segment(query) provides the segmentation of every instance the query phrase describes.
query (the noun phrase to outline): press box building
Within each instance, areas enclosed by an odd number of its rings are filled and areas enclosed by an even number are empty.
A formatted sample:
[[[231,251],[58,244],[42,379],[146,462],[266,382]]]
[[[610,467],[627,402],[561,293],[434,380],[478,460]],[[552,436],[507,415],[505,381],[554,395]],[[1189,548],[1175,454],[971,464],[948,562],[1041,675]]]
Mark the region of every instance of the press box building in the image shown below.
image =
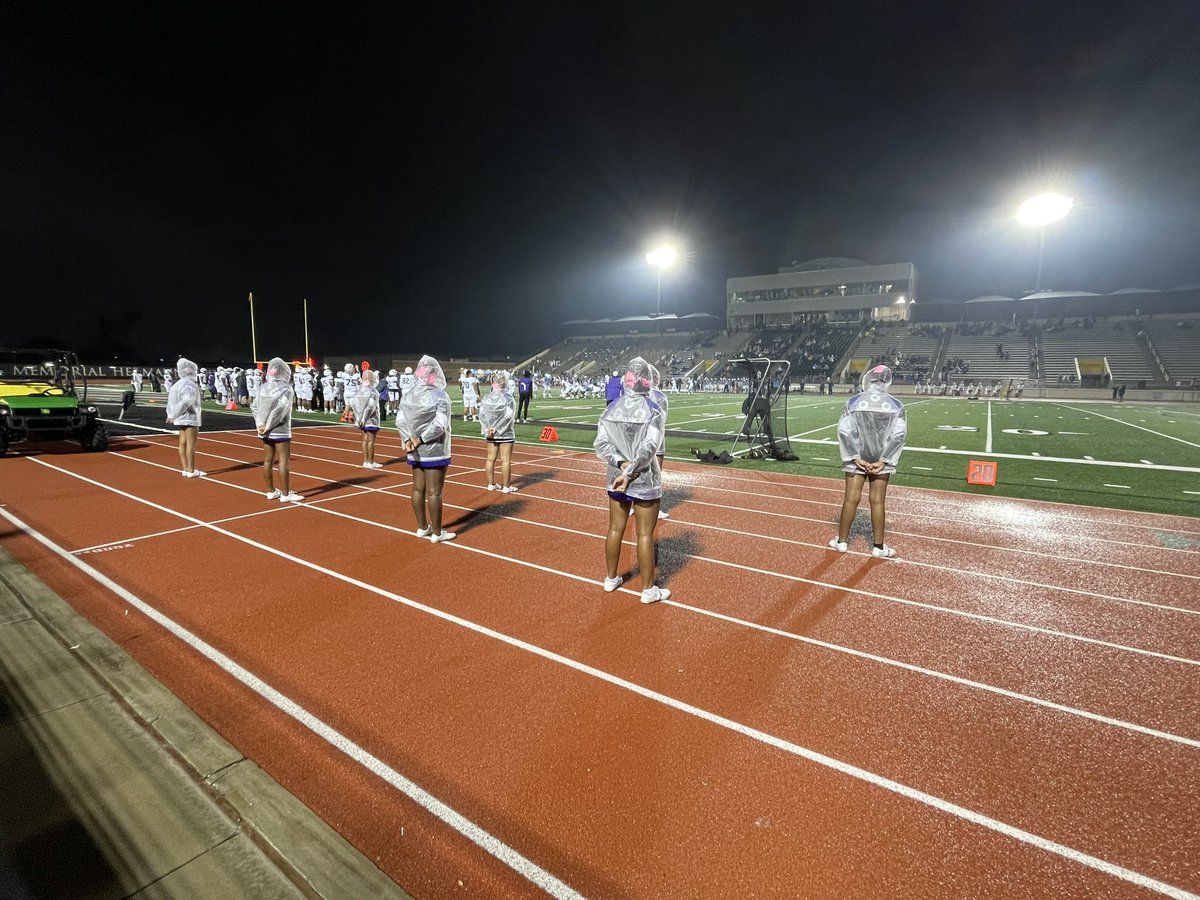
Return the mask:
[[[823,314],[831,322],[850,322],[870,319],[907,318],[908,307],[916,298],[917,274],[913,262],[873,266],[858,260],[843,258],[823,258],[780,268],[777,274],[736,277],[727,280],[727,327],[737,330],[749,330],[772,326],[788,326],[802,323],[813,314]]]

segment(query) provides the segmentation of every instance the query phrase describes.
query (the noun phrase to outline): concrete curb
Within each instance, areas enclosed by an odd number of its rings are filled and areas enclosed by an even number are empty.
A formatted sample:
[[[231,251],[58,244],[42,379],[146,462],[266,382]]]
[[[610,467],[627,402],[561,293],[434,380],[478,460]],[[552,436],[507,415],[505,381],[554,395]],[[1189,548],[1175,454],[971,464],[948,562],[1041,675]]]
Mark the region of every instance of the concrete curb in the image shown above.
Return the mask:
[[[178,898],[208,896],[299,897],[353,900],[410,896],[324,822],[228,742],[116,645],[7,553],[0,548],[0,698],[8,715],[0,718],[0,762],[13,753],[27,757],[25,770],[43,770],[42,792],[59,795],[43,801],[34,786],[21,808],[42,806],[56,823],[38,825],[34,814],[19,839],[7,838],[35,858],[38,836],[60,831],[64,815],[82,825],[96,851],[91,896]],[[12,868],[13,854],[0,845],[0,883],[4,882],[6,858]],[[108,878],[109,888],[94,882]]]

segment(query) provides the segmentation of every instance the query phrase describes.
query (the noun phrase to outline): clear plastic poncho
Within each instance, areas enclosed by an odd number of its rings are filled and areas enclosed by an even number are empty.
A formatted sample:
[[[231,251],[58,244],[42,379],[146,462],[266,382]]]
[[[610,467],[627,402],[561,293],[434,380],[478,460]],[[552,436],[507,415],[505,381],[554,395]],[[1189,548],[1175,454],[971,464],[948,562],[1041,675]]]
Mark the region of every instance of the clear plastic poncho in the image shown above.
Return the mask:
[[[400,436],[405,442],[417,436],[423,442],[411,456],[424,463],[449,460],[451,451],[450,403],[446,389],[445,374],[437,360],[427,355],[421,358],[413,375],[413,386],[403,392],[396,422]]]
[[[622,471],[621,466],[625,463],[630,482],[625,491],[627,496],[644,500],[660,499],[662,492],[660,464],[656,455],[665,425],[665,411],[649,397],[652,386],[652,366],[640,356],[630,362],[623,379],[623,394],[610,403],[600,417],[594,447],[597,456],[608,463],[607,484],[610,490]]]
[[[904,408],[900,401],[887,392],[893,380],[889,367],[880,365],[867,370],[862,379],[862,391],[849,398],[839,421],[838,436],[843,463],[849,465],[857,458],[870,462],[883,461],[890,471],[894,470],[903,449],[906,437],[906,418]]]
[[[479,407],[479,416],[482,434],[486,439],[489,429],[494,429],[495,433],[491,440],[495,442],[515,442],[514,426],[516,417],[515,400],[509,388],[508,378],[501,372],[491,379],[488,391],[484,395]]]
[[[378,428],[380,424],[380,407],[378,387],[378,373],[369,369],[362,372],[361,381],[361,388],[353,398],[351,402],[355,423],[359,428]]]
[[[178,426],[192,426],[199,427],[201,423],[201,397],[200,388],[197,378],[197,365],[193,362],[182,357],[178,360],[176,369],[180,379],[170,385],[166,407],[166,418]]]
[[[292,374],[290,367],[282,358],[271,358],[267,366],[266,377],[252,405],[252,409],[256,425],[260,429],[264,438],[281,439],[291,437],[291,418],[294,394],[291,382]]]
[[[661,389],[661,376],[659,370],[653,364],[649,364],[651,375],[651,388],[649,396],[652,401],[662,408],[664,420],[664,424],[657,452],[659,456],[665,455],[665,422],[668,411],[668,399],[666,395]]]

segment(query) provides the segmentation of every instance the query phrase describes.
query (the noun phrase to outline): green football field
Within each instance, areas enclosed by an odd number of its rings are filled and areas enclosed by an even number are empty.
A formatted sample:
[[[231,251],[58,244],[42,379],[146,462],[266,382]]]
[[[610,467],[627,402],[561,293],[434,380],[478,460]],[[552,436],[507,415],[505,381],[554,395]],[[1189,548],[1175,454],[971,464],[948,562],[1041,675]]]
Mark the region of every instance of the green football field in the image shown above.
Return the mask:
[[[905,397],[909,439],[892,484],[945,489],[1195,516],[1200,515],[1200,404],[1163,404],[1052,400],[967,400],[963,398]],[[734,436],[742,424],[742,395],[674,394],[669,396],[668,431],[689,432],[688,436],[668,436],[668,458],[694,458],[692,451],[736,449],[739,467],[770,469],[842,479],[835,427],[847,397],[790,396],[786,429],[798,462],[747,459],[744,442],[732,448]],[[601,400],[534,399],[530,415],[540,422],[557,422],[558,447],[591,448],[594,425],[604,405]],[[996,487],[970,486],[965,481],[970,460],[992,460],[998,465]],[[478,437],[478,424],[461,422],[461,409],[456,402],[455,433]],[[518,425],[518,440],[537,441],[543,427]]]

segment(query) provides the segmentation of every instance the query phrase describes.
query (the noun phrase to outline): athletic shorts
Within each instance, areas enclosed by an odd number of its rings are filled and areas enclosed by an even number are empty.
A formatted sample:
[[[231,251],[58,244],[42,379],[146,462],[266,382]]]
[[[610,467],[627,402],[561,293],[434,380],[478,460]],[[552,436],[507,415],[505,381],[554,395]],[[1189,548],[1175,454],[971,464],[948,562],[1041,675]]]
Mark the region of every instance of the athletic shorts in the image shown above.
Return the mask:
[[[380,426],[369,425],[367,426],[359,426],[361,431],[371,433],[376,433],[380,430]]]
[[[275,444],[287,443],[291,441],[291,437],[275,437],[268,435],[264,435],[260,437],[264,444],[272,445]]]
[[[450,459],[431,461],[424,461],[412,456],[407,456],[406,461],[413,469],[443,469],[448,467],[451,463]]]
[[[515,444],[515,438],[492,438],[485,438],[486,442],[498,445],[509,444]]]

